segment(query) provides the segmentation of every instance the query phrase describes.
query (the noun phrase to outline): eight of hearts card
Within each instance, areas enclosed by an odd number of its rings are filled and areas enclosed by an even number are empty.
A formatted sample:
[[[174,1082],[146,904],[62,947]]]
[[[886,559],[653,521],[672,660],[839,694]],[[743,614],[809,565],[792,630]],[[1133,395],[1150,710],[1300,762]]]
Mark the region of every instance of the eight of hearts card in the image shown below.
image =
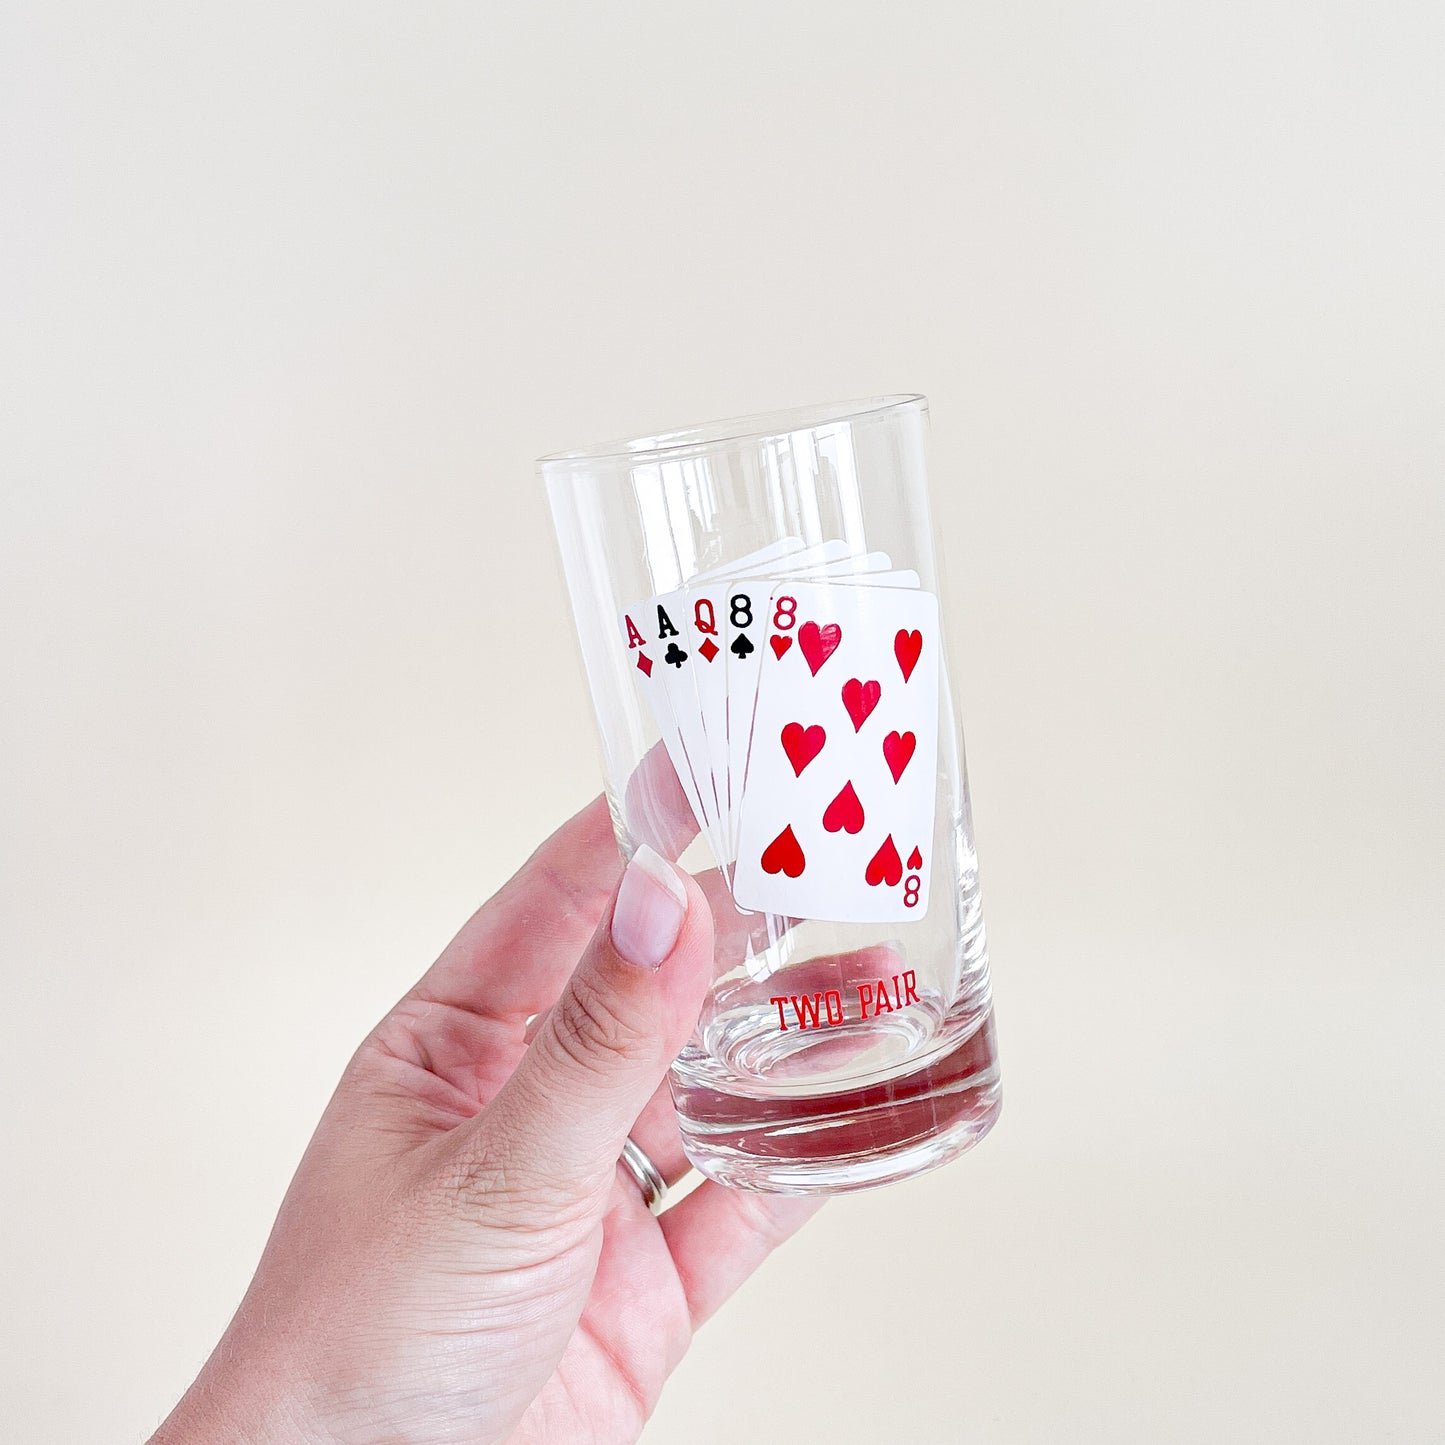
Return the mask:
[[[798,581],[781,582],[770,597],[754,717],[742,790],[733,894],[738,907],[791,917],[846,922],[905,922],[922,918],[928,905],[937,782],[939,627],[936,597],[917,589]]]

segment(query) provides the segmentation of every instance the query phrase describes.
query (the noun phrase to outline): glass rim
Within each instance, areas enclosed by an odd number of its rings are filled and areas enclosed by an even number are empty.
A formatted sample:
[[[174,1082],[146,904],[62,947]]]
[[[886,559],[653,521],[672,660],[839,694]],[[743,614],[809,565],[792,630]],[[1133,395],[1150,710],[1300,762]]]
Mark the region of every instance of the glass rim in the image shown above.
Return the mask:
[[[927,413],[927,399],[922,393],[900,393],[855,400],[771,411],[697,424],[664,432],[631,438],[616,439],[586,447],[549,453],[537,459],[538,470],[571,469],[597,464],[624,462],[643,464],[706,452],[721,447],[746,442],[760,442],[831,424],[867,420],[891,412],[912,409]]]

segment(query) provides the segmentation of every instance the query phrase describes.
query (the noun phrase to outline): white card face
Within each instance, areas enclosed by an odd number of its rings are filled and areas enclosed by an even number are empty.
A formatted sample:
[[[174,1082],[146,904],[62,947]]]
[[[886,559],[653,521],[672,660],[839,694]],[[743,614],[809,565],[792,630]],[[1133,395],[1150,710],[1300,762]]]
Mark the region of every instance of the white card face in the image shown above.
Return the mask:
[[[882,572],[891,568],[891,559],[887,553],[880,551],[854,555],[817,567],[802,567],[790,565],[779,575],[794,576],[807,575],[821,578],[835,576]]]
[[[728,769],[727,728],[727,684],[725,624],[729,593],[727,578],[687,585],[677,610],[686,648],[692,655],[690,674],[691,694],[690,705],[697,719],[698,743],[709,775],[718,818],[714,850],[718,864],[725,867],[732,861],[731,841],[732,785]],[[684,706],[683,698],[673,699],[678,710]],[[691,744],[688,755],[695,756]],[[736,785],[740,793],[741,777]]]
[[[739,740],[736,756],[729,743],[730,687],[740,675],[729,676],[725,651],[731,640],[725,629],[729,615],[746,616],[748,603],[732,586],[738,577],[829,576],[859,573],[884,576],[891,561],[885,552],[845,555],[848,544],[835,540],[809,548],[787,545],[786,550],[765,549],[733,567],[692,579],[679,594],[658,598],[681,631],[691,660],[686,670],[694,691],[688,695],[682,671],[665,684],[704,807],[714,812],[716,823],[710,836],[717,862],[726,871],[735,856],[736,828],[746,756],[746,732]],[[750,689],[743,705],[749,725],[755,696]],[[772,562],[765,572],[754,567],[760,561]],[[711,790],[701,774],[705,771],[711,775]]]
[[[756,573],[741,569],[728,575],[756,575],[791,574],[802,569],[833,563],[847,559],[862,550],[840,539],[833,539],[823,543],[806,546],[800,551],[791,554],[771,567],[758,569]]]
[[[729,882],[736,853],[761,659],[758,652],[765,636],[764,615],[771,592],[782,579],[830,580],[836,586],[865,583],[880,587],[918,587],[917,573],[894,571],[887,553],[861,551],[856,544],[837,539],[808,546],[791,536],[690,579],[686,586],[632,605],[620,618],[625,647],[697,824]]]
[[[847,922],[907,922],[923,917],[928,905],[937,778],[939,627],[936,598],[913,587],[799,580],[772,586],[758,658],[757,700],[738,831],[733,893],[738,907],[791,917]]]
[[[679,591],[636,604],[625,610],[620,620],[622,641],[650,707],[660,735],[699,828],[715,852],[723,846],[713,779],[709,767],[691,670],[696,661],[681,637],[683,595]]]
[[[736,856],[740,815],[762,660],[759,648],[763,645],[767,622],[765,604],[778,578],[731,578],[718,614],[724,619],[723,644],[726,654],[725,699],[726,771],[729,778],[729,861]],[[796,573],[798,580],[826,576],[836,583],[851,583],[918,588],[919,579],[915,571],[839,572],[837,563]],[[868,554],[887,563],[887,553]],[[865,558],[854,558],[847,561],[861,564]]]
[[[691,578],[688,585],[730,575],[761,572],[775,566],[784,564],[787,558],[805,549],[801,538],[789,537],[758,550],[734,561],[704,570]]]

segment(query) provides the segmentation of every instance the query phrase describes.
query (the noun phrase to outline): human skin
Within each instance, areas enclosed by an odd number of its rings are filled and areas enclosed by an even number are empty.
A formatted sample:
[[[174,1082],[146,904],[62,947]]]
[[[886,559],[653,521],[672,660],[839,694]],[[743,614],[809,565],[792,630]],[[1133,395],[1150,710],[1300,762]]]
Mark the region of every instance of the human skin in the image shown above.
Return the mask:
[[[707,1181],[656,1217],[617,1159],[629,1133],[672,1184],[687,1170],[664,1077],[694,1024],[714,961],[713,917],[700,884],[644,846],[623,876],[606,806],[600,798],[552,836],[509,883],[474,915],[421,980],[373,1030],[350,1061],[291,1183],[251,1286],[214,1353],[151,1445],[340,1441],[342,1445],[475,1445],[505,1441],[611,1445],[636,1439],[697,1328],[814,1209],[816,1201],[738,1192]]]

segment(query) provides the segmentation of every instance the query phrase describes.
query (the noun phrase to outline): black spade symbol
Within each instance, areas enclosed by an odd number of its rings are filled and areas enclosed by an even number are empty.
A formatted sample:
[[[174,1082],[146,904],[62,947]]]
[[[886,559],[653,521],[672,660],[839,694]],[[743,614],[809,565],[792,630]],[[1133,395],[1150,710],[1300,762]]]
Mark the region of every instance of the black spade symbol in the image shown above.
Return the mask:
[[[739,660],[744,659],[756,649],[745,633],[741,633],[731,644],[730,650]]]

